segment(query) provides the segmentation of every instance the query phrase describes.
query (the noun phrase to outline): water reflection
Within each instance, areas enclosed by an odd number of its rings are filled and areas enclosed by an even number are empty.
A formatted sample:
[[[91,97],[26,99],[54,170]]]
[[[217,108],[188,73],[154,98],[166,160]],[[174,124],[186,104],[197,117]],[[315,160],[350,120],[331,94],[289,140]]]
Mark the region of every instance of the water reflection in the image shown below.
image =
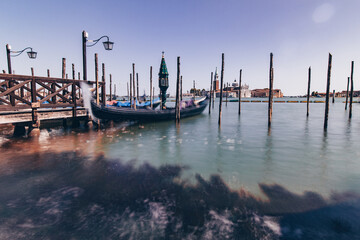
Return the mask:
[[[355,239],[360,233],[359,224],[360,196],[354,193],[334,193],[330,198],[326,198],[315,192],[294,193],[280,185],[258,184],[267,200],[260,199],[249,192],[230,189],[219,175],[212,175],[208,180],[197,174],[195,185],[179,178],[184,168],[174,165],[165,165],[157,168],[149,164],[143,164],[137,167],[132,163],[124,163],[117,159],[108,160],[101,156],[91,160],[87,157],[72,152],[62,153],[50,153],[46,155],[24,155],[6,163],[1,162],[0,185],[2,192],[0,196],[0,226],[2,239],[37,239],[41,238],[58,239],[195,239]]]

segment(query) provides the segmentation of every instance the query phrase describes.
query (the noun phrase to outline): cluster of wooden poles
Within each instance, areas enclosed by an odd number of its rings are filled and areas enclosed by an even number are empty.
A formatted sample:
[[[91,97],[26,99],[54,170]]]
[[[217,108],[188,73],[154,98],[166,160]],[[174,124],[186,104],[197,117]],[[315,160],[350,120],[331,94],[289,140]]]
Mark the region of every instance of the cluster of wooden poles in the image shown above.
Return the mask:
[[[273,58],[273,53],[270,53],[269,83],[269,90],[268,113],[268,127],[271,127],[273,107],[273,81],[274,77]],[[327,79],[326,92],[325,111],[324,122],[324,129],[327,130],[328,124],[329,103],[330,95],[330,84],[331,74],[332,60],[332,56],[329,52],[328,63]],[[352,117],[353,89],[353,82],[354,61],[351,62],[351,73],[347,80],[347,92],[346,97],[345,110],[347,110],[348,100],[349,95],[350,97],[349,108],[349,119],[353,118]],[[223,95],[223,91],[224,65],[224,53],[222,53],[222,61],[220,87],[219,115],[218,120],[218,126],[221,127],[222,107]],[[214,96],[213,83],[214,81],[213,76],[213,72],[211,72],[210,94],[209,109],[209,114],[211,114],[211,108],[214,108]],[[241,99],[242,69],[240,69],[239,79],[238,102],[238,115],[241,116]],[[307,101],[307,111],[306,116],[309,117],[309,107],[311,75],[311,67],[309,67],[308,72],[308,78]],[[333,104],[335,100],[335,89],[333,92]],[[349,94],[349,82],[350,84],[350,96]]]

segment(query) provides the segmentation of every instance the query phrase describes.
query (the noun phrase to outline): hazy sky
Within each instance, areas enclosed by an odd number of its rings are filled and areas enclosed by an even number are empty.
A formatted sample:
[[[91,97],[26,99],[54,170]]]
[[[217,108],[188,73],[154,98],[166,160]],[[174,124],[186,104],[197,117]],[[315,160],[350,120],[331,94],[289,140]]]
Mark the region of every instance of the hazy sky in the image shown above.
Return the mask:
[[[355,89],[359,89],[360,51],[360,0],[354,0],[191,0],[171,0],[73,1],[32,1],[2,0],[0,19],[1,23],[0,48],[0,69],[7,69],[5,46],[8,42],[15,51],[30,46],[38,53],[38,58],[32,61],[24,54],[12,59],[13,68],[17,74],[30,74],[30,67],[35,67],[35,75],[46,76],[46,69],[50,69],[52,77],[61,77],[61,60],[64,56],[67,60],[67,73],[71,74],[71,63],[75,63],[76,71],[82,72],[82,60],[81,31],[86,30],[89,34],[89,39],[94,39],[107,34],[114,43],[114,51],[105,51],[101,43],[93,47],[87,49],[88,69],[88,79],[94,79],[94,53],[99,53],[99,61],[106,63],[106,74],[112,73],[114,81],[117,85],[117,93],[126,94],[126,85],[134,61],[138,73],[141,93],[149,88],[149,68],[153,65],[153,77],[156,86],[162,51],[164,51],[170,77],[170,93],[175,93],[176,73],[176,57],[180,55],[184,89],[189,91],[195,79],[199,88],[209,88],[211,71],[221,67],[221,53],[225,53],[225,69],[224,82],[232,82],[236,77],[238,81],[239,69],[243,69],[243,82],[249,84],[251,89],[268,87],[269,56],[272,51],[274,55],[274,87],[282,89],[285,95],[298,95],[307,93],[307,67],[312,66],[312,90],[325,91],[327,70],[328,52],[332,53],[333,61],[331,89],[340,90],[346,89],[346,82],[349,75],[351,61],[355,60],[355,71],[354,75]]]

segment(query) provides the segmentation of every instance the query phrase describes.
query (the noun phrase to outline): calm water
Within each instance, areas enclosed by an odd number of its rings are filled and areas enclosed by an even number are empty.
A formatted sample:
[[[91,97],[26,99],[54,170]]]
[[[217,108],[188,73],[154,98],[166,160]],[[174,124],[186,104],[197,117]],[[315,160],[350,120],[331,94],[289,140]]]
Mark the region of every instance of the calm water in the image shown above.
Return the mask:
[[[42,129],[40,139],[1,139],[0,184],[2,191],[0,202],[0,238],[72,238],[172,239],[359,239],[360,233],[360,186],[360,104],[353,104],[353,117],[350,122],[341,99],[330,105],[328,132],[323,131],[324,103],[310,103],[310,116],[306,119],[306,103],[274,103],[273,118],[271,132],[267,126],[267,103],[242,103],[241,117],[237,113],[238,103],[223,104],[222,127],[218,128],[218,102],[209,116],[207,108],[201,116],[182,120],[178,130],[173,122],[120,125],[99,132],[53,130]],[[10,226],[16,226],[15,231],[10,231]],[[63,224],[68,221],[69,226]]]

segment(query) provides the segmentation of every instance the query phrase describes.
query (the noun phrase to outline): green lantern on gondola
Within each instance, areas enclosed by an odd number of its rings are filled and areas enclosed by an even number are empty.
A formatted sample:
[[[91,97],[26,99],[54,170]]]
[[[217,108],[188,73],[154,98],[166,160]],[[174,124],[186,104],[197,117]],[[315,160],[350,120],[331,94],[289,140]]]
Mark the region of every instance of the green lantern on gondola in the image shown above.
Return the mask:
[[[168,77],[168,72],[165,61],[164,56],[164,52],[162,52],[162,56],[160,68],[159,73],[159,86],[161,93],[161,107],[163,110],[166,106],[165,107],[166,101],[166,92],[169,86]]]

